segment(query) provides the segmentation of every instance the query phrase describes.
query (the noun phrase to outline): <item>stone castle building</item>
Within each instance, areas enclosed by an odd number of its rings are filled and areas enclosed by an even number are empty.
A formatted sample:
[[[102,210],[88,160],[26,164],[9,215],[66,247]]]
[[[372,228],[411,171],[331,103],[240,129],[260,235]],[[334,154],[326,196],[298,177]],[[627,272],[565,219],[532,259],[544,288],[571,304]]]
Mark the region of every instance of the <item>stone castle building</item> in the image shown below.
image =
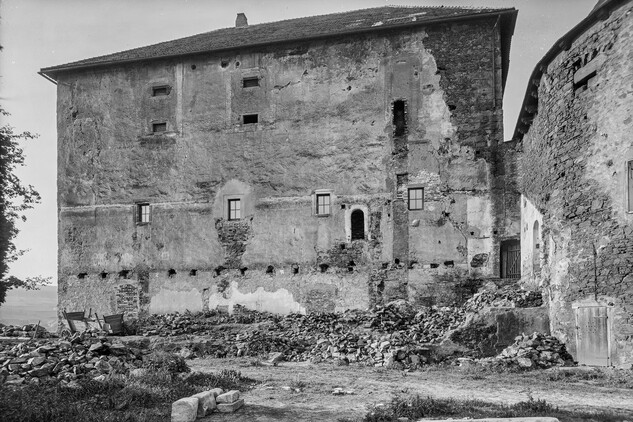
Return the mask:
[[[100,314],[125,313],[127,318],[152,313],[204,309],[241,304],[254,309],[286,313],[364,308],[399,297],[422,305],[460,303],[485,279],[519,277],[520,207],[514,179],[515,165],[513,144],[503,144],[502,101],[509,62],[509,50],[517,13],[515,9],[424,7],[383,7],[248,26],[245,15],[238,15],[235,27],[44,69],[39,73],[57,84],[58,106],[59,310],[94,309]]]
[[[522,146],[519,169],[521,198],[521,234],[522,282],[533,288],[540,287],[547,296],[552,333],[562,339],[579,362],[594,365],[633,364],[633,136],[633,1],[601,0],[587,17],[557,42],[536,66],[530,80],[514,137]]]

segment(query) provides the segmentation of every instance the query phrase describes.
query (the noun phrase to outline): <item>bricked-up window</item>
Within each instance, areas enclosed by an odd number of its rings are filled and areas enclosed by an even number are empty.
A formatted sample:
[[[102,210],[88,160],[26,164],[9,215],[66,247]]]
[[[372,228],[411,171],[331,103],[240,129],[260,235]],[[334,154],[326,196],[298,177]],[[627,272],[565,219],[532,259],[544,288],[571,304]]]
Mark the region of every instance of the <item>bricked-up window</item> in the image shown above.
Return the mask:
[[[243,115],[243,124],[254,124],[258,123],[258,114],[247,114]]]
[[[247,78],[243,78],[243,88],[247,88],[260,86],[259,85],[259,78],[257,77],[245,77]]]
[[[241,219],[241,200],[239,199],[229,199],[228,202],[228,219],[231,220],[237,220]]]
[[[167,124],[164,122],[160,122],[162,123],[153,123],[152,126],[152,132],[155,133],[165,132],[167,129]]]
[[[149,203],[141,203],[137,204],[137,223],[140,224],[146,224],[150,223],[150,207]]]
[[[331,212],[331,198],[330,194],[316,194],[316,215],[329,215]]]
[[[408,210],[424,210],[424,188],[408,188]]]
[[[633,212],[633,160],[629,161],[628,161],[627,165],[628,183],[628,210],[629,212]]]
[[[170,91],[170,87],[168,86],[155,86],[157,87],[152,87],[152,96],[156,97],[157,96],[165,96],[169,95]]]
[[[407,127],[406,116],[406,104],[405,100],[396,100],[393,104],[393,116],[394,136],[403,136],[406,132]]]

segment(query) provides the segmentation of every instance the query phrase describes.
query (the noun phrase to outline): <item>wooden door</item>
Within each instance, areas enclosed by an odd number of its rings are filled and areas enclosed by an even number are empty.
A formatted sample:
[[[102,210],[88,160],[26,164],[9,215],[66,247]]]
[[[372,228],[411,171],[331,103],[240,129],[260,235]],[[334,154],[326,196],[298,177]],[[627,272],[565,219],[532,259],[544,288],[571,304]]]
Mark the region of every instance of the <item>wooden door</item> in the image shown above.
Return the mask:
[[[577,356],[579,364],[594,366],[609,366],[610,362],[609,339],[609,324],[607,312],[607,307],[592,306],[594,307],[580,307],[576,309],[576,332]]]
[[[520,278],[521,255],[520,254],[520,242],[517,240],[502,241],[501,248],[501,265],[500,278]]]

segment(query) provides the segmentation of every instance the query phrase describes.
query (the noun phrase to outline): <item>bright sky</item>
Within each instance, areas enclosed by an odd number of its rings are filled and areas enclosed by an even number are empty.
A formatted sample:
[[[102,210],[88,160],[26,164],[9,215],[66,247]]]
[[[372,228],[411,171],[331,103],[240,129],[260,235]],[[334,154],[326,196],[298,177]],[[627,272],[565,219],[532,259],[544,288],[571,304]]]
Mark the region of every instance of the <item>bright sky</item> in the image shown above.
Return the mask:
[[[56,86],[36,73],[42,68],[222,28],[234,26],[237,12],[245,12],[250,24],[389,5],[515,7],[520,11],[512,43],[511,60],[504,101],[505,117],[505,140],[511,138],[529,77],[535,65],[556,41],[591,12],[597,0],[311,0],[232,0],[48,0],[0,0],[0,42],[5,48],[0,54],[0,104],[11,116],[2,119],[21,131],[40,133],[40,138],[25,145],[26,167],[18,172],[25,183],[34,185],[42,196],[42,203],[27,213],[28,221],[20,225],[20,233],[16,242],[18,247],[31,250],[10,267],[12,274],[18,276],[40,275],[57,277],[56,138]]]

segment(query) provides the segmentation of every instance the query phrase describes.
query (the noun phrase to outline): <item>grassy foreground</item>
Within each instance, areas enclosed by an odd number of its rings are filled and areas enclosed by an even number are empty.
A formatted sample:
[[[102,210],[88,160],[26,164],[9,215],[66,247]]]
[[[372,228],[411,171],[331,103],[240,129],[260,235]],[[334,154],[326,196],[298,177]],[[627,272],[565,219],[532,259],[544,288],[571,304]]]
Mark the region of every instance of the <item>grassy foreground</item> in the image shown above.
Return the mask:
[[[55,421],[72,422],[145,422],[166,421],[170,419],[171,403],[181,398],[190,396],[199,392],[218,387],[228,390],[235,389],[244,391],[253,385],[253,381],[242,377],[239,372],[232,370],[223,370],[218,373],[210,373],[174,374],[164,370],[151,370],[146,374],[136,377],[118,375],[112,376],[104,381],[80,380],[67,386],[58,385],[54,386],[30,385],[18,388],[0,385],[0,413],[2,422],[51,422]]]
[[[584,421],[589,422],[610,422],[623,421],[622,417],[614,414],[604,412],[600,413],[592,413],[581,411],[560,410],[543,400],[536,400],[529,396],[528,400],[510,405],[503,405],[477,400],[437,399],[429,397],[422,397],[418,395],[409,397],[397,396],[387,405],[371,407],[364,418],[359,421],[348,419],[339,419],[339,422],[399,422],[404,420],[417,421],[421,418],[435,417],[439,419],[452,418],[456,419],[469,418],[489,418],[543,416],[558,418],[562,422]]]

